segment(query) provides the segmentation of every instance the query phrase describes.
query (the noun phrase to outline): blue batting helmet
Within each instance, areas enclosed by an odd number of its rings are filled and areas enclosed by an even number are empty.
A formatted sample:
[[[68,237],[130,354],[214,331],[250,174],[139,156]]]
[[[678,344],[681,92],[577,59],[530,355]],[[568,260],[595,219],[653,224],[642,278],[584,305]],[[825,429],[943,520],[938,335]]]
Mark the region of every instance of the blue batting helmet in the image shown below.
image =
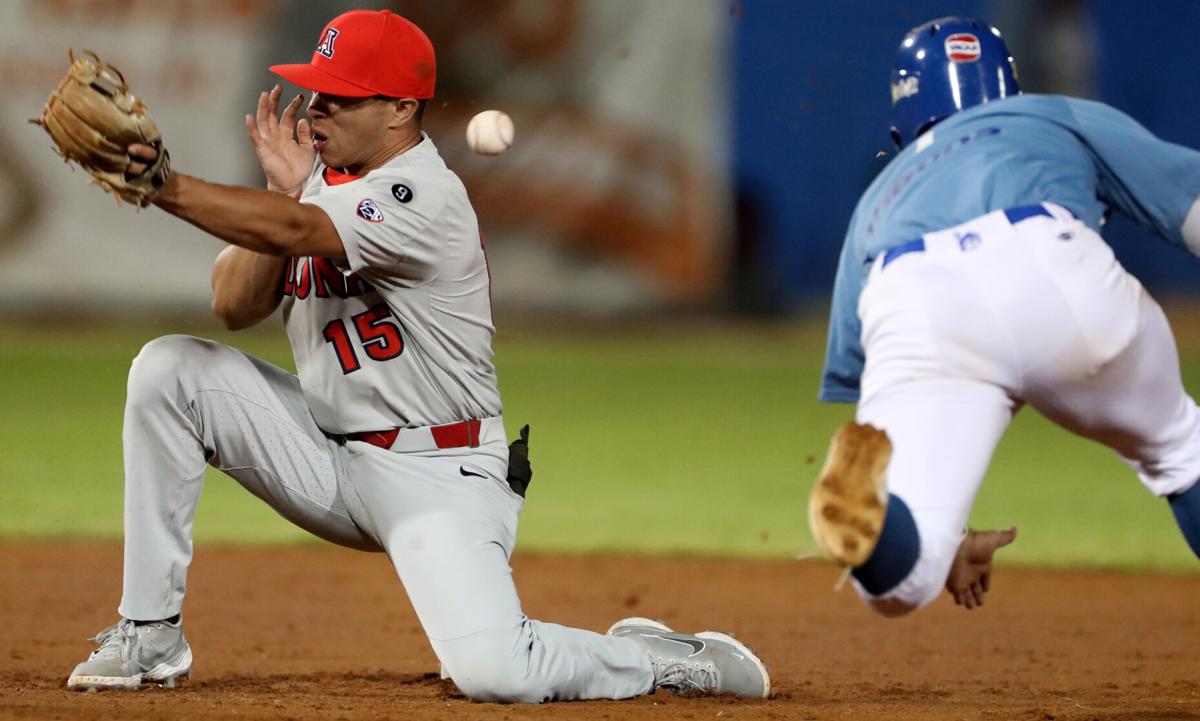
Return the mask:
[[[983,22],[965,17],[945,17],[926,23],[911,30],[904,38],[898,51],[891,78],[891,134],[898,148],[903,148],[937,122],[963,109],[1019,93],[1015,64],[998,30]]]

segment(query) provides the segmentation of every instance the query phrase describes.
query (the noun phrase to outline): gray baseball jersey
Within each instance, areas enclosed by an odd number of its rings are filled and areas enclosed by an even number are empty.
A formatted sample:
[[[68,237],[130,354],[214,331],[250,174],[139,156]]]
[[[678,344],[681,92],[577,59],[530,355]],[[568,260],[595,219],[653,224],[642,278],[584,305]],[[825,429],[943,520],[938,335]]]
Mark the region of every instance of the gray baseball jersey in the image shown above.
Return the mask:
[[[319,426],[328,433],[345,433],[444,424],[472,418],[499,416],[502,411],[491,347],[493,333],[488,272],[476,217],[461,180],[445,165],[431,139],[424,135],[420,143],[364,177],[348,176],[317,163],[301,194],[301,202],[317,205],[329,215],[345,247],[346,259],[296,258],[289,262],[284,288],[283,312],[304,396]]]

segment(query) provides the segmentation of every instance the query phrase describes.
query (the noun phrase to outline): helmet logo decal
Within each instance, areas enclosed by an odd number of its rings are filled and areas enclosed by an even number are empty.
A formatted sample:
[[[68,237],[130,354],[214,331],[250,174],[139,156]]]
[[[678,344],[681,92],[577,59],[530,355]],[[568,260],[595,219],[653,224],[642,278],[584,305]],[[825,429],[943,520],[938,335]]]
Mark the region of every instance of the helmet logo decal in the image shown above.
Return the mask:
[[[891,90],[892,104],[894,105],[900,100],[917,94],[919,90],[919,77],[914,75],[899,79],[891,84]]]
[[[945,42],[945,48],[946,54],[951,61],[956,63],[975,62],[980,58],[981,52],[980,42],[975,35],[968,33],[959,33],[948,36]]]
[[[338,30],[332,27],[327,28],[316,49],[316,52],[327,58],[331,59],[334,55],[334,42],[339,34]]]

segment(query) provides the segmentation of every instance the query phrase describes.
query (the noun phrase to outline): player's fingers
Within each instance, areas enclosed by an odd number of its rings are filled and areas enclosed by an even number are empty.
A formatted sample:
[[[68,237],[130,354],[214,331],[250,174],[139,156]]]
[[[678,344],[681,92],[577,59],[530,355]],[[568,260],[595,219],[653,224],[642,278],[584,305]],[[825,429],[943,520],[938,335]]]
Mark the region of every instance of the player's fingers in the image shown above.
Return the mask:
[[[147,162],[152,162],[158,157],[158,151],[151,146],[139,143],[134,143],[127,146],[127,151],[131,158],[137,160],[143,160]]]
[[[264,128],[268,126],[268,119],[270,115],[268,108],[269,96],[267,91],[261,91],[256,111],[256,121],[260,128]]]
[[[975,606],[982,606],[984,602],[984,598],[985,594],[980,585],[977,583],[972,585],[970,590],[975,602]]]
[[[267,109],[268,117],[268,128],[274,127],[277,123],[279,101],[281,96],[282,90],[281,85],[277,83],[271,90],[268,96],[268,105]]]
[[[300,119],[296,126],[296,130],[297,142],[303,147],[308,148],[312,148],[312,136],[310,122],[306,119]]]
[[[297,120],[297,114],[300,107],[303,96],[298,94],[285,108],[280,119],[280,125],[290,135],[296,126]]]
[[[1015,539],[1017,535],[1017,529],[1015,526],[1000,532],[1000,542],[997,547],[1007,546],[1012,543]]]
[[[125,172],[129,176],[136,176],[145,172],[151,166],[158,153],[153,147],[137,143],[128,145],[127,150],[130,160]]]
[[[253,115],[247,114],[245,117],[245,122],[248,136],[254,146],[257,148],[260,142],[260,135],[257,121]]]
[[[979,583],[982,589],[986,594],[990,589],[990,572],[983,574],[980,578]]]

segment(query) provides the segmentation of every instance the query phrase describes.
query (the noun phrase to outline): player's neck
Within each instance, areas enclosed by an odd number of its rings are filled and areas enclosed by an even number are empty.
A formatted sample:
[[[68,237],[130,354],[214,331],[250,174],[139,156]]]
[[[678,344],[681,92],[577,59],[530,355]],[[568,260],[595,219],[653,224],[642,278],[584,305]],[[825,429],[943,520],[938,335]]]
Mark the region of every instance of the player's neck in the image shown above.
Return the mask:
[[[339,168],[341,172],[357,176],[362,176],[381,167],[399,155],[414,147],[422,141],[422,133],[419,127],[413,126],[411,130],[390,140],[375,153],[362,161]]]

